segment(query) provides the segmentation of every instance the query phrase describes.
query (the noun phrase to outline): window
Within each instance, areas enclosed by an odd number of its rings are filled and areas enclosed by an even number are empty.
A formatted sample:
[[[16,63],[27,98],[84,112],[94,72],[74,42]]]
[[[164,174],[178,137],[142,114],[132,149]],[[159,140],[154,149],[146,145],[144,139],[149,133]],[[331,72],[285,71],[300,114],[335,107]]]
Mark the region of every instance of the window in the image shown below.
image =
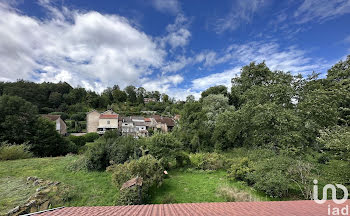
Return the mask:
[[[108,119],[107,124],[110,124],[110,121]]]

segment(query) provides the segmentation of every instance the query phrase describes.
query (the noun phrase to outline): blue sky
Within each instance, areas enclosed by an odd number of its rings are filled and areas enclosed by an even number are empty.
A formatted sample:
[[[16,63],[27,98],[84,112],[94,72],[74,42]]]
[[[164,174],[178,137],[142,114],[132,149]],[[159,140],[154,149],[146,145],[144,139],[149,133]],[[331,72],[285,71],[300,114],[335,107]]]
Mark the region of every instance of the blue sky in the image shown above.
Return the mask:
[[[89,0],[23,0],[19,1],[9,0],[0,0],[0,58],[0,81],[13,81],[23,79],[39,82],[47,81],[54,82],[65,81],[74,86],[80,86],[100,92],[105,88],[117,84],[123,88],[128,85],[142,86],[149,90],[158,90],[178,99],[184,99],[187,95],[192,94],[198,97],[202,91],[211,86],[222,84],[229,87],[231,78],[238,75],[241,67],[252,61],[260,62],[264,60],[271,69],[289,71],[293,74],[301,73],[305,76],[313,71],[323,74],[334,64],[350,53],[350,0],[246,0],[242,1],[224,0],[217,1],[201,0],[103,0],[97,1]]]

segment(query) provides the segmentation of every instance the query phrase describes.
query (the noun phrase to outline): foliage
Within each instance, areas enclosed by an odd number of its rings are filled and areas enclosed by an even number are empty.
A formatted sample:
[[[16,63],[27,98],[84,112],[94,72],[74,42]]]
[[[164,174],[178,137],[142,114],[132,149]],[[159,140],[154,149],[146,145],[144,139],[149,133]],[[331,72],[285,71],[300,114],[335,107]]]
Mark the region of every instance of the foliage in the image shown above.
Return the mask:
[[[170,133],[164,134],[158,133],[156,134],[155,134],[147,140],[147,147],[151,155],[152,154],[155,158],[160,159],[161,159],[163,167],[168,168],[169,166],[169,162],[177,157],[180,153],[182,147],[180,142],[171,134]]]
[[[76,145],[69,140],[69,139],[62,136],[55,130],[55,124],[49,120],[44,118],[40,117],[37,121],[35,125],[36,130],[33,136],[31,146],[31,151],[37,156],[43,157],[44,156],[57,156],[64,155],[68,153],[76,153],[78,149]]]
[[[37,118],[37,108],[30,103],[21,98],[14,96],[9,96],[5,95],[0,97],[0,141],[7,141],[10,143],[23,143],[31,140],[31,136],[36,130],[35,125]]]
[[[105,170],[109,165],[114,164],[124,163],[126,161],[131,159],[138,158],[141,154],[139,147],[139,141],[131,137],[119,137],[121,136],[114,137],[106,136],[108,137],[103,136],[90,145],[89,145],[87,150],[85,151],[84,155],[86,159],[80,162],[86,163],[87,170]]]
[[[148,197],[149,189],[153,186],[158,186],[162,183],[163,177],[163,168],[159,160],[155,159],[152,155],[147,155],[142,157],[137,160],[132,160],[123,164],[118,164],[110,166],[107,170],[112,172],[112,179],[116,186],[120,188],[122,184],[131,179],[136,177],[140,177],[143,179],[142,188],[142,197],[141,199],[143,203]],[[120,197],[123,199],[116,202],[121,202],[125,205],[126,204],[131,203],[135,204],[140,202],[139,197],[136,195],[137,191],[127,191],[125,195]],[[129,196],[128,192],[132,192]]]
[[[228,171],[228,176],[229,178],[244,181],[248,181],[248,178],[249,174],[253,172],[253,167],[252,162],[246,157],[244,157],[233,163]]]
[[[81,147],[85,145],[88,142],[93,142],[100,137],[97,133],[88,133],[82,136],[75,136],[71,135],[68,137],[70,141],[72,141],[77,147]]]
[[[9,144],[6,142],[2,142],[0,145],[0,160],[13,160],[30,158],[34,155],[29,151],[29,147],[26,143],[24,144],[19,145],[13,144]]]
[[[254,171],[248,175],[248,179],[254,187],[258,190],[263,191],[268,195],[272,197],[279,197],[279,198],[287,196],[290,186],[290,179],[287,174],[289,168],[293,162],[293,159],[283,156],[278,156],[273,158],[261,161],[254,166]]]
[[[224,167],[224,159],[220,154],[216,153],[197,153],[195,154],[191,154],[189,155],[191,162],[192,166],[197,169],[204,170],[216,170],[220,169]]]
[[[211,95],[221,95],[219,94],[226,96],[224,97],[228,96],[228,94],[227,87],[222,85],[217,85],[219,86],[214,86],[209,88],[201,93],[201,98],[203,99],[208,96]]]
[[[320,137],[316,138],[320,146],[329,149],[333,151],[338,155],[342,156],[343,158],[347,158],[349,150],[350,150],[350,128],[348,127],[337,126],[332,128],[327,128],[321,131],[320,133]]]

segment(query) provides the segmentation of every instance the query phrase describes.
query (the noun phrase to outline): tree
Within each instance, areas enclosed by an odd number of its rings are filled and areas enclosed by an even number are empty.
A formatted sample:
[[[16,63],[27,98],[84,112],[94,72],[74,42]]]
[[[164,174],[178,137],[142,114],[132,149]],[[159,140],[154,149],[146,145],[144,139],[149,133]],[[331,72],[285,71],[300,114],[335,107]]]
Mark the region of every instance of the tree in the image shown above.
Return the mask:
[[[21,98],[16,96],[11,96],[5,95],[0,97],[0,141],[8,141],[11,143],[15,143],[20,144],[30,140],[30,138],[35,130],[34,126],[36,121],[38,112],[37,107],[28,102]]]
[[[212,94],[216,94],[214,95],[221,94],[225,96],[225,97],[229,95],[228,94],[227,87],[222,85],[218,85],[218,86],[211,87],[201,93],[201,97],[202,99]]]
[[[75,145],[66,138],[61,136],[56,130],[54,123],[47,119],[40,117],[36,122],[35,126],[34,124],[35,132],[32,137],[30,143],[31,147],[31,151],[37,156],[43,157],[52,156],[57,156],[64,155],[70,152],[75,153],[77,150]]]
[[[169,96],[168,95],[164,93],[163,95],[162,93],[162,102],[167,103],[169,102]]]
[[[131,86],[128,86],[124,89],[127,95],[127,100],[132,103],[136,103],[137,99],[136,93],[136,89],[135,86],[129,85]]]
[[[144,96],[146,95],[146,91],[143,87],[139,87],[137,90],[137,100],[138,104],[143,104],[144,102]]]
[[[62,98],[62,94],[57,92],[51,92],[50,96],[49,97],[49,102],[52,106],[56,108],[61,104]]]
[[[119,89],[114,89],[112,93],[113,99],[113,101],[117,103],[121,103],[126,102],[127,98],[127,94],[123,91]]]
[[[226,97],[222,94],[212,94],[204,98],[202,104],[203,104],[202,108],[205,113],[206,113],[207,119],[206,125],[207,125],[209,131],[213,131],[211,130],[214,129],[218,115],[228,109],[229,109],[228,98]],[[231,107],[232,110],[235,107]]]

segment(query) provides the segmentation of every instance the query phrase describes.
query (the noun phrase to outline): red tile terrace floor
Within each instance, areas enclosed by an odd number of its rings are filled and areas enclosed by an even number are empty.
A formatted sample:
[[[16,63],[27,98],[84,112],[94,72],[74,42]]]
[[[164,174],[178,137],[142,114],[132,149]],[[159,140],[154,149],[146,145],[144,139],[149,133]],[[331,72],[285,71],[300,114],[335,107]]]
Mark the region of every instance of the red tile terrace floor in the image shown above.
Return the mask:
[[[308,200],[305,201],[286,201],[264,202],[237,202],[215,203],[199,203],[177,204],[142,205],[128,206],[81,207],[66,207],[33,215],[48,216],[56,216],[60,215],[75,216],[118,216],[135,215],[160,216],[164,215],[177,216],[207,216],[223,215],[242,216],[312,216],[332,215],[333,207],[342,208],[346,207],[346,205],[350,205],[350,200],[341,205],[337,205],[331,201],[328,201],[324,204],[316,204],[314,201]],[[331,214],[328,214],[329,210],[329,204],[330,206]]]

